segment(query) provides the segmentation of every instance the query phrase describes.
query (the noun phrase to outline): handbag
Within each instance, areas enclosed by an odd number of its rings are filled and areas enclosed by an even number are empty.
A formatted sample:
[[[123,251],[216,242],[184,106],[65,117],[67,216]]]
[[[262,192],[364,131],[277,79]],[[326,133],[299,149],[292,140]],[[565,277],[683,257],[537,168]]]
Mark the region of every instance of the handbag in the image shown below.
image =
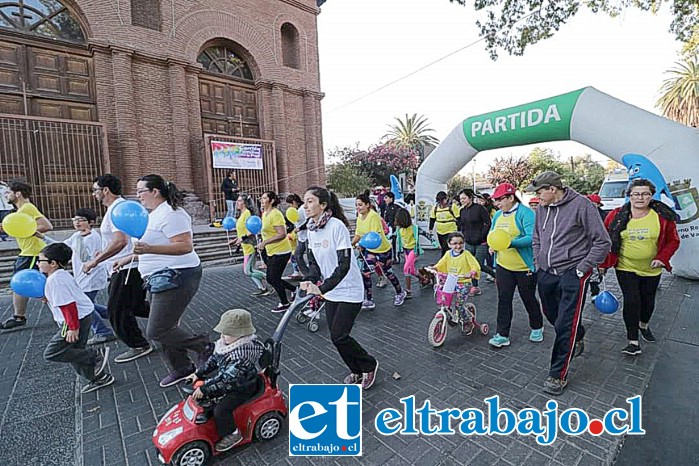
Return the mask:
[[[179,276],[182,274],[176,269],[165,268],[165,269],[160,270],[153,273],[146,279],[144,286],[151,294],[155,294],[179,288],[180,284]]]

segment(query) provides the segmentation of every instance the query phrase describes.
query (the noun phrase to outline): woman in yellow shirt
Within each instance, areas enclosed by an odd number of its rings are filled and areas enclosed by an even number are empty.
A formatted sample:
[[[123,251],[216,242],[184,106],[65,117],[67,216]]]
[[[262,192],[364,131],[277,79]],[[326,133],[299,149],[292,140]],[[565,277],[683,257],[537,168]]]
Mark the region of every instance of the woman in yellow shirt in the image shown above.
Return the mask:
[[[433,232],[436,223],[436,231],[441,250],[442,255],[446,254],[449,250],[448,239],[449,234],[458,231],[457,219],[459,218],[460,212],[458,205],[450,204],[447,193],[443,191],[439,191],[436,196],[436,203],[431,212],[429,226],[430,232]]]
[[[384,274],[393,286],[396,292],[394,300],[394,306],[402,306],[407,294],[402,288],[392,269],[392,256],[391,245],[385,235],[380,216],[373,208],[368,192],[356,197],[357,217],[355,234],[352,243],[355,247],[364,235],[370,232],[375,232],[381,236],[381,245],[375,249],[364,251],[364,257],[362,274],[365,292],[365,299],[361,309],[375,309],[372,293],[371,269],[379,264]]]
[[[277,292],[280,302],[271,312],[277,313],[284,312],[290,305],[286,290],[295,291],[293,286],[282,279],[283,273],[291,257],[291,246],[286,234],[286,223],[283,215],[277,208],[280,201],[276,193],[272,191],[266,191],[261,198],[261,205],[264,212],[262,218],[262,241],[256,246],[259,251],[265,250],[267,255],[267,281]]]
[[[264,285],[265,273],[255,268],[256,255],[254,246],[255,242],[255,236],[248,231],[246,224],[247,219],[253,215],[254,208],[251,197],[245,194],[240,194],[237,199],[236,204],[236,209],[238,213],[238,218],[236,222],[236,228],[237,238],[230,242],[237,246],[242,246],[243,256],[244,254],[243,270],[245,275],[250,277],[256,286],[258,291],[253,292],[251,296],[267,296],[273,292]]]

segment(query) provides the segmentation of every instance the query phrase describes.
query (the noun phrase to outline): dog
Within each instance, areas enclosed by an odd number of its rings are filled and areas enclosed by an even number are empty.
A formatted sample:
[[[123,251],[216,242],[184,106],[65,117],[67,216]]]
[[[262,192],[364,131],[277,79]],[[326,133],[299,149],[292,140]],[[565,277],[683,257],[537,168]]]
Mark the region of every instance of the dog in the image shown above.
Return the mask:
[[[428,271],[424,267],[417,270],[417,277],[420,284],[423,289],[429,286],[434,286],[436,277],[432,273]]]

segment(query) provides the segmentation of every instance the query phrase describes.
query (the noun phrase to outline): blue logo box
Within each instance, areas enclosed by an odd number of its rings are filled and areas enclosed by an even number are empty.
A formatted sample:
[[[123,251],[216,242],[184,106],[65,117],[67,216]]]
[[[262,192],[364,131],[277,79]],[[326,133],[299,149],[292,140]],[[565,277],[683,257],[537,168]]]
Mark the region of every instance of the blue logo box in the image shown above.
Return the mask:
[[[355,384],[345,385],[341,384],[329,385],[303,384],[292,384],[289,388],[289,456],[362,456],[362,395],[361,386]]]

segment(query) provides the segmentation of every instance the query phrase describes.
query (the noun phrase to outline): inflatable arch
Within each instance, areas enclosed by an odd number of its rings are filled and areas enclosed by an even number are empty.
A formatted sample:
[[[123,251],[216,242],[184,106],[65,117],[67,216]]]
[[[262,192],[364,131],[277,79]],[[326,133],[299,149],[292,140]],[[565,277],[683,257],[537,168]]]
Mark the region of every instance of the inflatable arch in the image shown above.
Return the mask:
[[[591,87],[587,87],[565,94],[498,111],[470,117],[457,126],[423,163],[418,170],[416,186],[417,222],[422,226],[426,225],[436,192],[446,189],[446,182],[455,175],[479,152],[492,149],[552,141],[571,140],[581,143],[626,165],[631,178],[642,177],[650,179],[675,207],[680,217],[678,228],[681,240],[680,249],[672,261],[674,272],[686,278],[699,279],[699,192],[696,187],[699,180],[699,130],[682,125],[651,113],[614,98]]]

